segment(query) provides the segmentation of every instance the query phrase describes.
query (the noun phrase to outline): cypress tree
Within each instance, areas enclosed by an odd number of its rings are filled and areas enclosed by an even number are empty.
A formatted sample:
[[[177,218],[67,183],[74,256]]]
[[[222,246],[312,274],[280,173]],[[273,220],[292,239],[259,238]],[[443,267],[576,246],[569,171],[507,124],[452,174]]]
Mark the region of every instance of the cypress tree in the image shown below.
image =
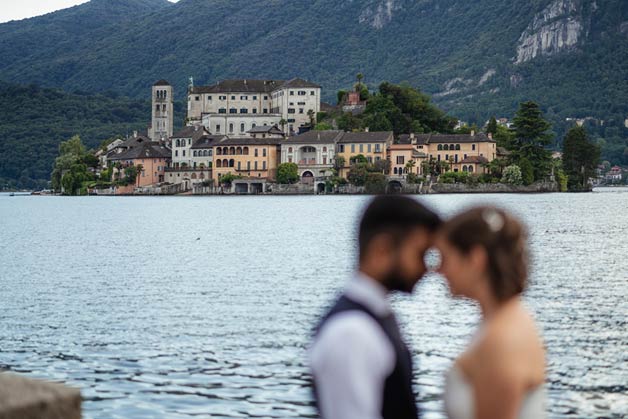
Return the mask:
[[[513,148],[513,153],[516,160],[527,159],[532,166],[535,180],[540,180],[546,177],[551,172],[551,153],[546,148],[551,142],[553,135],[547,132],[552,125],[544,119],[538,104],[532,101],[521,103],[515,117],[513,118],[515,136]]]
[[[599,162],[600,156],[600,151],[599,147],[588,140],[586,129],[580,126],[575,126],[568,131],[564,139],[563,146],[563,168],[568,177],[568,181],[567,186],[569,191],[584,191],[589,190],[589,185],[588,180],[594,176],[596,167]]]

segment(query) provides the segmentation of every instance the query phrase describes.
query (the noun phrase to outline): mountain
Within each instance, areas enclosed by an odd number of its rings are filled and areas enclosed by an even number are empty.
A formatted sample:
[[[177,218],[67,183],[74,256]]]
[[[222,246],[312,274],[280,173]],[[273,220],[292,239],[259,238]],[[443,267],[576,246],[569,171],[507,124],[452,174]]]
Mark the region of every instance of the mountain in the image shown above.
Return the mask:
[[[44,16],[0,25],[0,80],[94,93],[111,92],[137,98],[148,98],[151,83],[164,77],[174,85],[177,97],[183,100],[190,75],[197,84],[210,84],[222,78],[306,78],[322,84],[325,100],[334,101],[336,90],[352,86],[357,72],[365,74],[365,82],[373,89],[382,81],[407,82],[432,95],[435,102],[452,115],[469,122],[483,124],[491,115],[511,117],[521,100],[539,101],[560,139],[574,118],[585,119],[593,138],[603,139],[605,158],[622,161],[628,133],[623,121],[628,115],[628,1],[622,0],[413,0],[183,0],[173,5],[162,0],[93,0],[88,3]]]
[[[81,136],[84,144],[90,148],[95,148],[105,139],[132,134],[134,130],[145,130],[150,119],[150,104],[148,100],[131,99],[113,94],[70,94],[57,89],[41,88],[35,85],[23,86],[0,82],[0,189],[8,185],[23,188],[32,188],[45,187],[50,177],[53,162],[58,153],[58,144],[76,134]],[[174,110],[178,122],[184,119],[183,107],[179,105]]]

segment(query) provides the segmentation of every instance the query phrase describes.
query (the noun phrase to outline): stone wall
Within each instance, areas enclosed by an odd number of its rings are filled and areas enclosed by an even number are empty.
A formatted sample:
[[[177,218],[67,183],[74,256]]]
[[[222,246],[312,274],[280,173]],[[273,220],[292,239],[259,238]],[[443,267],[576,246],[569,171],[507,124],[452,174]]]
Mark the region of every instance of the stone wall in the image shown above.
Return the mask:
[[[534,193],[559,192],[559,185],[555,182],[538,182],[528,186],[521,185],[517,186],[500,183],[492,184],[483,184],[471,185],[456,183],[458,184],[444,184],[442,183],[434,184],[427,193],[484,193]]]

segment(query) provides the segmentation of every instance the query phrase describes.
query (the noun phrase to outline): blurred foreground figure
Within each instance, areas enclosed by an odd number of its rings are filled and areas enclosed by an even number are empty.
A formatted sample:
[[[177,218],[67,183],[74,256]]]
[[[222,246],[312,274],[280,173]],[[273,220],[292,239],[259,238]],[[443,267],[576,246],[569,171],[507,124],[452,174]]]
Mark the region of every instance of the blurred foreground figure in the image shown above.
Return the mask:
[[[410,293],[426,271],[424,259],[425,253],[432,245],[440,220],[438,216],[415,200],[400,196],[383,196],[373,199],[364,212],[359,227],[359,261],[357,271],[342,294],[319,324],[310,353],[315,396],[321,419],[416,419],[418,415],[415,398],[412,389],[413,366],[410,353],[400,334],[399,328],[388,302],[388,292],[395,291]]]
[[[480,207],[461,213],[445,223],[439,232],[436,242],[441,254],[442,263],[439,271],[446,279],[453,297],[469,298],[478,302],[482,313],[482,323],[473,340],[465,352],[458,357],[446,378],[445,405],[450,419],[537,419],[545,417],[545,355],[543,346],[532,318],[521,302],[520,295],[526,287],[528,268],[526,234],[522,225],[504,211],[489,207]]]

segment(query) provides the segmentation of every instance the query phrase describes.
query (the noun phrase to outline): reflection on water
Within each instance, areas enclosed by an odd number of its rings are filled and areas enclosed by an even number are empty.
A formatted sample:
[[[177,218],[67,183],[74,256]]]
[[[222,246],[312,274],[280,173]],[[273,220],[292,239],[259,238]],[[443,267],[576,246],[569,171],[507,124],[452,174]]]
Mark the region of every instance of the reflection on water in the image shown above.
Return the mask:
[[[281,418],[314,417],[304,361],[311,326],[350,273],[354,256],[354,224],[366,197],[330,197],[77,198],[0,196],[0,270],[2,277],[0,323],[0,368],[67,383],[82,388],[86,418],[135,418],[250,417]],[[627,194],[611,189],[590,194],[502,195],[446,195],[424,197],[427,202],[447,214],[473,203],[495,203],[519,214],[530,226],[534,265],[532,285],[525,299],[537,318],[548,348],[549,416],[553,418],[620,417],[627,415],[628,349],[626,289],[628,266],[624,243],[628,227]],[[413,297],[396,297],[394,302],[417,361],[416,381],[425,418],[443,418],[441,396],[444,372],[471,336],[478,321],[478,310],[468,302],[451,300],[440,277],[426,277]]]

